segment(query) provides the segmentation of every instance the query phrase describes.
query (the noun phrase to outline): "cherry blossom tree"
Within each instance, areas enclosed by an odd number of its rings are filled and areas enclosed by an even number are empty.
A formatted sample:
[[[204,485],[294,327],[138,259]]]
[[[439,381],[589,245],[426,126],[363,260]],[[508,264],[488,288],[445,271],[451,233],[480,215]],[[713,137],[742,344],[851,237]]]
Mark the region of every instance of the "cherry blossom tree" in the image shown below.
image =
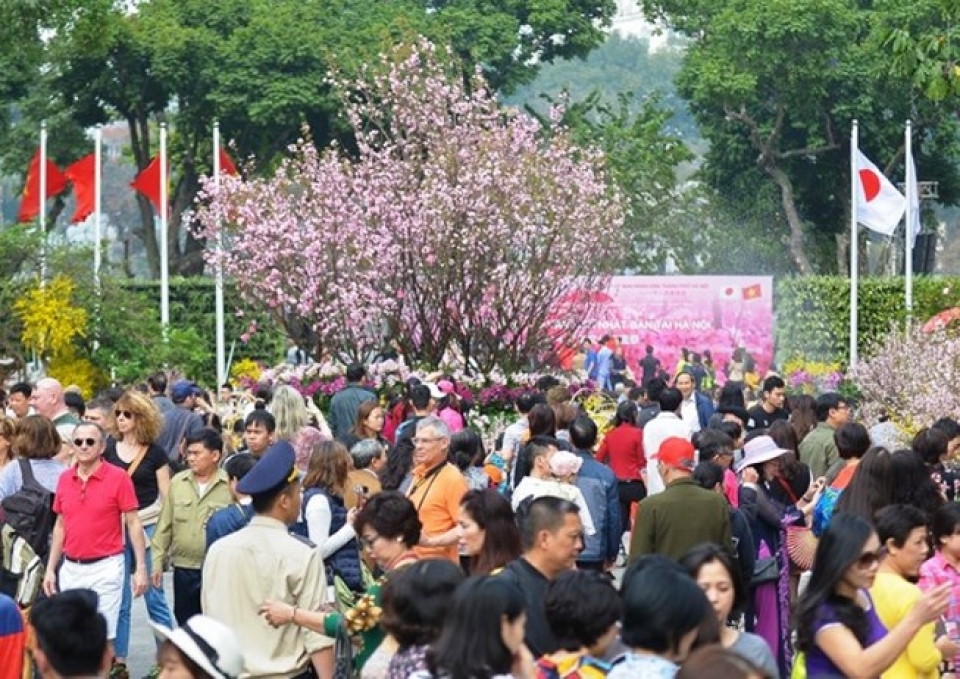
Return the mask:
[[[465,81],[447,52],[423,41],[414,47],[399,48],[353,82],[331,78],[343,101],[358,146],[353,157],[336,148],[320,153],[301,143],[273,178],[255,181],[232,180],[206,190],[207,204],[197,214],[203,234],[213,237],[222,229],[230,244],[221,259],[249,302],[303,318],[323,348],[357,354],[382,341],[382,334],[397,338],[407,357],[439,366],[451,350],[468,369],[517,368],[572,337],[621,257],[623,212],[619,195],[608,179],[600,152],[577,146],[555,118],[546,131],[533,118],[501,107],[479,74]]]

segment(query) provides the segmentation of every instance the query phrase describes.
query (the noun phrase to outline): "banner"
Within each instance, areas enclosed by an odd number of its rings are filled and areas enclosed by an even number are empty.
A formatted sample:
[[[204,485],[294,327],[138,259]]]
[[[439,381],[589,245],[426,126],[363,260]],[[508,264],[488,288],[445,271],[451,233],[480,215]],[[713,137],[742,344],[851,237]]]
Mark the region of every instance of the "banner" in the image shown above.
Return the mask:
[[[703,355],[706,349],[710,352],[720,385],[724,382],[723,370],[735,349],[742,348],[756,362],[756,372],[763,378],[773,359],[773,278],[761,276],[621,276],[612,278],[606,293],[598,298],[596,309],[584,327],[584,334],[596,342],[602,335],[621,337],[628,365],[636,375],[638,361],[644,354],[646,345],[650,345],[666,370],[673,375],[683,348]]]

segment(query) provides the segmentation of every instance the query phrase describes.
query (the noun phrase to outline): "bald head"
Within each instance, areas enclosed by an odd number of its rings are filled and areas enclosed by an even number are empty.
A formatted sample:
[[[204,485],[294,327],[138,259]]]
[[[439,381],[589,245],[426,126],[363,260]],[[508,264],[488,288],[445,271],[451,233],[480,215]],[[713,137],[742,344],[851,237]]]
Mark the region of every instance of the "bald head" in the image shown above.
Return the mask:
[[[44,378],[39,381],[33,391],[30,402],[37,413],[51,419],[63,413],[67,409],[64,399],[64,392],[61,384],[56,379],[50,378]]]

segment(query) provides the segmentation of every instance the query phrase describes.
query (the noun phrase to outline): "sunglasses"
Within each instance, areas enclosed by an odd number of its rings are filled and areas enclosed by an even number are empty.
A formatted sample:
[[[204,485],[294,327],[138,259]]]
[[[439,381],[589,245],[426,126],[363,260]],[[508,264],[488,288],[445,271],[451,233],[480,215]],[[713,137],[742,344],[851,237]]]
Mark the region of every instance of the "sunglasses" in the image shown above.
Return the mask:
[[[74,446],[79,448],[84,446],[88,447],[92,447],[98,444],[100,442],[96,439],[92,438],[77,438],[73,439]]]
[[[878,564],[881,558],[881,551],[862,553],[855,563],[857,567],[863,570],[868,570]]]
[[[122,410],[118,409],[114,411],[115,417],[119,418],[122,417],[126,419],[131,419],[136,415],[132,411],[126,410]]]

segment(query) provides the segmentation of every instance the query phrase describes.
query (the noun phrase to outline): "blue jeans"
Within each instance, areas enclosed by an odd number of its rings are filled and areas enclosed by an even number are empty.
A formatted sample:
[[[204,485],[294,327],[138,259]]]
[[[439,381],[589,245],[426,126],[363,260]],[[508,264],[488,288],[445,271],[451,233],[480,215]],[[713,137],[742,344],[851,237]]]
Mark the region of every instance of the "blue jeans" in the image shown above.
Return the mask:
[[[131,608],[133,599],[131,585],[131,577],[134,561],[134,555],[132,546],[128,537],[125,547],[125,576],[121,606],[116,638],[114,644],[116,657],[123,658],[128,657],[131,628]],[[162,587],[156,588],[149,586],[143,597],[145,601],[149,618],[152,622],[171,628],[175,625],[167,602]],[[150,579],[151,569],[151,552],[149,545],[155,531],[155,525],[151,525],[144,528],[146,535],[146,564],[148,583]],[[142,633],[150,633],[148,629]]]

